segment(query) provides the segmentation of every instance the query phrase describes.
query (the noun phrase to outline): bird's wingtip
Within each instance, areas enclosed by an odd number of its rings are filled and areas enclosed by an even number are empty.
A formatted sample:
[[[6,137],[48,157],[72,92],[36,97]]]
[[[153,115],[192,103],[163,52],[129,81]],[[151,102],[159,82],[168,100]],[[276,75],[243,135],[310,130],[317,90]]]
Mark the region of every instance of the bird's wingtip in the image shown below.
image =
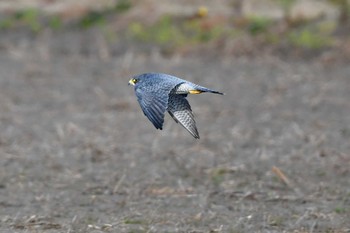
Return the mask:
[[[200,139],[200,137],[198,131],[194,132],[189,131],[195,139]]]

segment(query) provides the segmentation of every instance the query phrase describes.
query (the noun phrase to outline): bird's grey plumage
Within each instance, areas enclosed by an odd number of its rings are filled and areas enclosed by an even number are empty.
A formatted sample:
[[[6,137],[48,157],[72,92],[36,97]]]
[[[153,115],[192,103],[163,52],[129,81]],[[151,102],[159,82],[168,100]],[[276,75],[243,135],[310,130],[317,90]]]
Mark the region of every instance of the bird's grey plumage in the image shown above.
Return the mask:
[[[190,82],[186,81],[185,83],[182,83],[176,86],[173,90],[174,93],[179,94],[189,94],[189,91],[194,90],[194,89],[203,92],[208,92],[217,94],[221,94],[222,95],[223,93],[206,88]]]
[[[149,76],[146,74],[138,76],[138,85],[135,85],[135,92],[139,103],[144,113],[157,129],[162,129],[164,121],[164,114],[167,108],[169,95],[171,91],[178,83],[178,82],[162,80],[160,76],[155,74],[152,79],[148,78]]]
[[[181,124],[192,136],[198,139],[200,138],[199,135],[194,118],[191,107],[186,99],[186,95],[169,94],[168,108],[167,109],[169,113],[176,122]]]
[[[164,121],[164,115],[165,111],[167,108],[168,102],[166,98],[161,98],[163,97],[156,94],[158,93],[151,91],[153,92],[143,92],[142,93],[140,89],[135,91],[138,98],[138,101],[144,113],[149,119],[157,129],[162,129],[162,128]]]
[[[137,75],[128,82],[134,86],[135,92],[139,103],[144,113],[157,129],[162,129],[164,121],[164,115],[166,110],[178,124],[179,123],[196,138],[199,138],[199,135],[191,108],[187,100],[186,101],[187,94],[198,94],[204,92],[208,92],[222,95],[223,93],[216,91],[207,88],[170,75],[158,73],[144,73],[146,74]]]

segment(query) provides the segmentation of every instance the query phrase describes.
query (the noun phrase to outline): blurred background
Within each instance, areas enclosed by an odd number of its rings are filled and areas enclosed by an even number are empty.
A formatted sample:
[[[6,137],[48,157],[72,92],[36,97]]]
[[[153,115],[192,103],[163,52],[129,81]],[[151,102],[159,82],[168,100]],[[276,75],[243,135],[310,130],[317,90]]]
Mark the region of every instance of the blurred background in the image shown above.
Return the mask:
[[[177,1],[133,0],[0,0],[0,232],[344,232],[350,232],[350,65],[350,42],[350,0],[221,0],[213,1],[181,0]],[[132,87],[127,85],[131,76],[144,72],[161,72],[171,74],[218,91],[226,92],[225,96],[205,94],[188,97],[195,115],[201,139],[195,140],[166,114],[164,130],[156,130],[141,111]]]
[[[260,0],[222,0],[214,2],[210,1],[164,1],[160,2],[151,0],[141,1],[125,0],[121,1],[111,0],[96,1],[84,0],[74,3],[70,1],[42,0],[2,0],[0,4],[1,17],[0,22],[0,28],[3,34],[10,30],[25,31],[30,35],[38,37],[42,34],[59,34],[63,31],[72,30],[88,34],[94,34],[86,47],[98,47],[98,54],[105,58],[109,56],[134,50],[145,53],[159,53],[166,56],[177,55],[187,55],[197,53],[217,54],[229,56],[272,54],[284,57],[302,57],[306,55],[331,60],[341,57],[349,58],[349,2],[345,0]]]

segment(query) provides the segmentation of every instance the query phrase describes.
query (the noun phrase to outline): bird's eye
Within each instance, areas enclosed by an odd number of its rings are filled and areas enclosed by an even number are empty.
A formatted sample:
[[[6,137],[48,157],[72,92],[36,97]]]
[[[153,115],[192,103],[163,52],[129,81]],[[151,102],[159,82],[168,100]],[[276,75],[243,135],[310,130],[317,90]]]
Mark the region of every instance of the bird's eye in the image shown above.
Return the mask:
[[[133,80],[132,78],[132,81],[135,85],[138,81],[138,80],[134,78]]]

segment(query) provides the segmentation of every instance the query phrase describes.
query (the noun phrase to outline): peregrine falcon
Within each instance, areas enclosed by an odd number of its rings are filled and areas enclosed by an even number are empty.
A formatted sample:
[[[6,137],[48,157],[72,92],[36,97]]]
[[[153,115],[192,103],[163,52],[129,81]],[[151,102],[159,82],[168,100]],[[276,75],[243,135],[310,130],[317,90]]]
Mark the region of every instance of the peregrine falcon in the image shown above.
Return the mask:
[[[135,76],[129,80],[129,85],[133,85],[139,103],[144,113],[157,129],[162,129],[164,121],[164,115],[167,110],[176,123],[180,123],[194,138],[199,139],[199,135],[194,118],[191,107],[186,98],[188,94],[199,94],[203,92],[208,92],[222,95],[225,94],[190,82],[167,74],[157,73],[146,73]]]

